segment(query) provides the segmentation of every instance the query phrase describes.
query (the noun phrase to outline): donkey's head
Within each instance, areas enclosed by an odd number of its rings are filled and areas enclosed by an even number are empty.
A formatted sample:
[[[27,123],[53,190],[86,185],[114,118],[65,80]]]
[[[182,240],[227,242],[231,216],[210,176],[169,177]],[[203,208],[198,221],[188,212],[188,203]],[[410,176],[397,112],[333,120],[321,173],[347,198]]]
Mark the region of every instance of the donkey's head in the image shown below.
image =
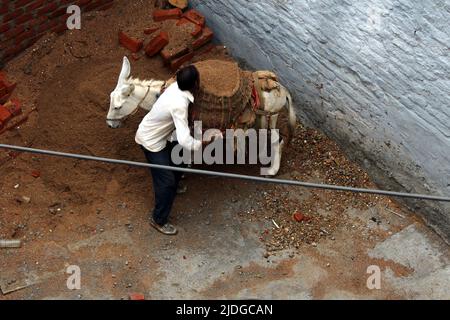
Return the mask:
[[[119,128],[125,119],[140,107],[149,111],[158,98],[164,85],[164,81],[151,80],[149,81],[142,81],[130,78],[131,70],[130,62],[127,57],[124,57],[122,67],[116,88],[110,93],[110,106],[106,121],[109,127],[114,128]]]

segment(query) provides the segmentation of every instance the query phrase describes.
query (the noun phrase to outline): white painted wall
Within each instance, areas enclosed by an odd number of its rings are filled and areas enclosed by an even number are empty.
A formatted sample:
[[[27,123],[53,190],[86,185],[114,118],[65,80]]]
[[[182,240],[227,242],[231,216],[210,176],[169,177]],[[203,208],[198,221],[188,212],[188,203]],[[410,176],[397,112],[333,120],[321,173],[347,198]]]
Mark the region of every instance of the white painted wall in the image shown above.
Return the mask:
[[[242,59],[254,69],[272,69],[278,73],[295,98],[298,114],[304,121],[321,129],[341,144],[348,153],[357,159],[385,186],[411,191],[450,195],[450,0],[261,0],[257,1],[239,0],[222,1],[206,0],[191,0],[191,4],[206,15],[219,40],[228,46],[235,57]],[[424,218],[443,235],[450,238],[450,206],[434,203],[416,203],[425,213]]]

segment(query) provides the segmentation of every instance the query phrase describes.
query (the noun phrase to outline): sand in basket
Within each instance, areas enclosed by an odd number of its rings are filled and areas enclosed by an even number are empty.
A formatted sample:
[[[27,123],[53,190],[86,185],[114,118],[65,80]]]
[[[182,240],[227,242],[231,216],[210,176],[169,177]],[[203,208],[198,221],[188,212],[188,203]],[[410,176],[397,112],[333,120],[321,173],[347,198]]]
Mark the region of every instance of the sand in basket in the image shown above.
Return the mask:
[[[200,89],[195,98],[195,102],[191,109],[190,115],[191,121],[202,121],[203,129],[207,129],[214,128],[222,130],[229,128],[234,124],[239,116],[250,102],[253,82],[251,73],[240,70],[239,66],[235,62],[216,60],[206,60],[194,64],[200,72]]]

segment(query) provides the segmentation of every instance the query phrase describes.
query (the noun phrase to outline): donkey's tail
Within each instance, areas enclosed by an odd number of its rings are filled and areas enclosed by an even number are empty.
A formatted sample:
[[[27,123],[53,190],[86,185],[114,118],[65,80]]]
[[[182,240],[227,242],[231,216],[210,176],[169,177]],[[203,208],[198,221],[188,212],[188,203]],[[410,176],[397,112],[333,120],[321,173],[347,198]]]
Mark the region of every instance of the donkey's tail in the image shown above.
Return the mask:
[[[292,98],[289,92],[286,89],[286,102],[285,106],[288,112],[289,124],[289,132],[291,137],[293,137],[295,133],[296,126],[297,120],[294,108],[292,101]]]

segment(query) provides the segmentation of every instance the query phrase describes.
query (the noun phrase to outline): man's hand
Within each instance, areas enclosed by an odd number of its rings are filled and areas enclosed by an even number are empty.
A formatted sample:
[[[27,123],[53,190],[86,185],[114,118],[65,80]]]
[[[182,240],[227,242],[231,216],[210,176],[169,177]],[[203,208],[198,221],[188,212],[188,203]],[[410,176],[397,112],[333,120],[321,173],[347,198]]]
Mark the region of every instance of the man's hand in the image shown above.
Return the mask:
[[[221,131],[217,129],[212,129],[214,130],[207,130],[203,136],[203,145],[211,143],[218,139],[223,139],[223,135]]]

